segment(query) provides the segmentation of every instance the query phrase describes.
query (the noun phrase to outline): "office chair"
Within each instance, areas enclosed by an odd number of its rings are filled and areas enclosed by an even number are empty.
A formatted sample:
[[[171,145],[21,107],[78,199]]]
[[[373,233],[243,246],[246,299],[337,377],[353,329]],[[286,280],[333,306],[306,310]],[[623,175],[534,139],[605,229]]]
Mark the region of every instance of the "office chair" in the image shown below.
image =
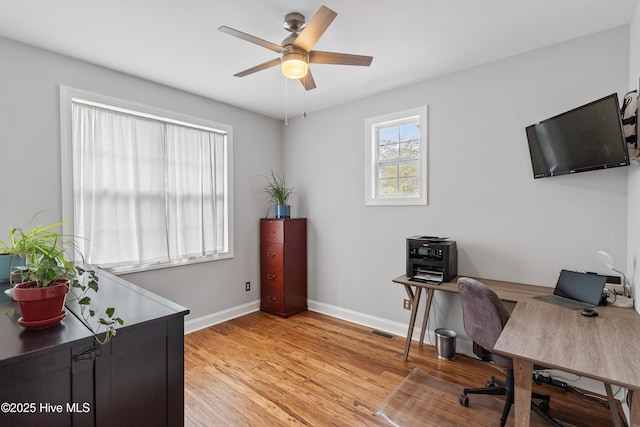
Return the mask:
[[[500,426],[504,427],[514,400],[514,380],[512,359],[491,352],[509,317],[509,313],[499,298],[492,290],[482,283],[470,278],[463,277],[458,280],[459,293],[462,301],[464,330],[473,342],[474,353],[484,361],[493,362],[497,365],[506,369],[506,383],[493,377],[486,383],[484,388],[465,389],[459,397],[459,403],[466,407],[469,403],[468,394],[477,394],[500,395],[506,396],[505,404],[502,413]],[[555,426],[562,426],[545,413],[549,410],[550,396],[533,392],[532,398],[541,400],[537,406],[533,401],[530,408],[542,418]]]

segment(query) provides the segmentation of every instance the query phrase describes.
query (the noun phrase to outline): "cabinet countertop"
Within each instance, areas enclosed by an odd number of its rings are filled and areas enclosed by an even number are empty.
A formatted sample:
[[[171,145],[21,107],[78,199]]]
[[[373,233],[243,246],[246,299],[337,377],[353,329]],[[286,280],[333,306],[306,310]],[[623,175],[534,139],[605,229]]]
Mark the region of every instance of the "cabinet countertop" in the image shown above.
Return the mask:
[[[65,309],[68,315],[56,326],[41,330],[27,330],[18,324],[20,313],[17,303],[3,292],[10,287],[7,282],[0,285],[0,305],[3,310],[0,326],[0,366],[15,362],[21,359],[71,346],[80,341],[92,337],[92,333],[79,319],[80,313],[78,304],[74,301],[72,296],[68,293]],[[96,316],[92,320],[97,327],[97,317],[108,307],[115,307],[117,316],[122,318],[125,324],[116,329],[133,328],[152,321],[172,316],[183,316],[189,313],[188,309],[157,295],[103,270],[97,269],[99,280],[99,293],[90,295],[92,299],[92,308],[96,310]]]

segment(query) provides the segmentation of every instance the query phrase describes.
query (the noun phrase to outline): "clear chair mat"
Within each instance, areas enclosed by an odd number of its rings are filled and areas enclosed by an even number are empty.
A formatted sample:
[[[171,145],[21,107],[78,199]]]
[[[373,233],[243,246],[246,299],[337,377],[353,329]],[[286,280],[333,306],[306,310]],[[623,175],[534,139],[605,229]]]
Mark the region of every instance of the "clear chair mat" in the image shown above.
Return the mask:
[[[376,410],[375,414],[384,417],[393,427],[462,426],[467,427],[471,425],[484,426],[499,425],[499,419],[505,401],[495,397],[483,395],[473,395],[470,407],[464,407],[459,402],[458,397],[462,392],[464,387],[429,375],[418,368],[414,368],[411,372],[387,397]],[[510,419],[507,425],[512,425],[514,420]]]

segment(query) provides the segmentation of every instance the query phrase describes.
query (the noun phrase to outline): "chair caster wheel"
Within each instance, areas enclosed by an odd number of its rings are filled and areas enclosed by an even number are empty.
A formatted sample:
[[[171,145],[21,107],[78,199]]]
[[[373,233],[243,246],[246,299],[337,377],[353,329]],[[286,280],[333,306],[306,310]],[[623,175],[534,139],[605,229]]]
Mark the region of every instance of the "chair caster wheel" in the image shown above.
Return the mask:
[[[548,400],[540,400],[538,404],[538,406],[544,413],[548,413],[549,409],[550,409],[550,405]]]
[[[469,403],[469,400],[467,396],[463,394],[462,393],[459,397],[459,403],[464,406],[467,407],[468,407]]]

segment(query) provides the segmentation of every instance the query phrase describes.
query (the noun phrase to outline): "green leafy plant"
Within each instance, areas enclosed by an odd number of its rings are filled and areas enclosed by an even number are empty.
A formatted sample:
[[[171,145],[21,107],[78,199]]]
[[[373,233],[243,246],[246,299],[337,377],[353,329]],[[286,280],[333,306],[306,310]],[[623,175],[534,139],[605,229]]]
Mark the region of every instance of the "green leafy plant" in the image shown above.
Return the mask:
[[[89,292],[97,293],[99,289],[99,279],[95,270],[75,265],[65,257],[67,251],[72,251],[84,261],[75,244],[75,237],[56,232],[55,228],[59,227],[64,223],[57,223],[45,226],[30,226],[38,213],[29,222],[30,229],[25,232],[22,228],[10,227],[8,242],[0,241],[0,253],[19,256],[26,260],[25,266],[20,268],[12,275],[12,279],[17,276],[20,282],[34,282],[34,286],[43,287],[60,284],[62,279],[64,283],[68,283],[69,291],[79,304],[81,314],[85,324],[93,333],[96,341],[105,345],[116,333],[116,325],[123,325],[124,321],[120,318],[115,316],[115,308],[111,307],[107,308],[104,314],[98,318],[98,327],[95,331],[88,320],[97,314],[91,307],[91,299]],[[103,328],[106,332],[105,338],[101,340],[97,337]]]
[[[89,290],[95,293],[99,292],[99,280],[96,271],[91,269],[84,269],[83,267],[75,266],[76,274],[71,280],[71,287],[70,291],[77,300],[85,325],[91,329],[94,334],[95,339],[101,344],[107,344],[116,333],[116,324],[121,326],[125,323],[121,318],[115,316],[115,308],[111,307],[107,308],[103,316],[98,318],[98,330],[94,331],[92,327],[89,323],[89,318],[93,317],[97,314],[91,307],[91,298],[88,294]],[[103,327],[107,333],[102,341],[97,337]]]
[[[267,180],[267,184],[263,187],[263,191],[269,195],[271,201],[275,204],[280,206],[287,205],[288,198],[293,192],[293,187],[287,187],[285,180],[285,175],[280,176],[273,171],[271,171],[271,177],[265,177]]]
[[[9,227],[9,242],[0,241],[0,253],[22,257],[25,261],[26,267],[21,268],[19,274],[21,281],[35,281],[38,287],[44,287],[50,285],[55,278],[67,278],[74,273],[73,265],[64,258],[64,246],[69,243],[73,244],[73,240],[65,237],[61,234],[52,230],[62,224],[60,223],[45,226],[36,226],[25,232],[22,228]],[[30,225],[36,217],[31,220]]]
[[[74,266],[63,257],[64,251],[53,239],[51,246],[39,245],[36,253],[19,254],[26,259],[26,263],[24,267],[18,268],[16,274],[12,276],[12,282],[14,276],[19,278],[21,282],[34,282],[36,287],[44,287],[53,285],[58,283],[59,279],[69,279],[74,276],[76,272]]]

